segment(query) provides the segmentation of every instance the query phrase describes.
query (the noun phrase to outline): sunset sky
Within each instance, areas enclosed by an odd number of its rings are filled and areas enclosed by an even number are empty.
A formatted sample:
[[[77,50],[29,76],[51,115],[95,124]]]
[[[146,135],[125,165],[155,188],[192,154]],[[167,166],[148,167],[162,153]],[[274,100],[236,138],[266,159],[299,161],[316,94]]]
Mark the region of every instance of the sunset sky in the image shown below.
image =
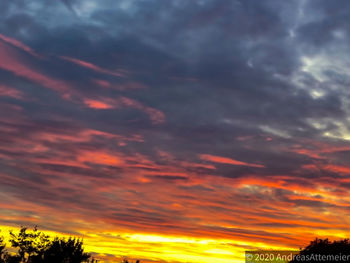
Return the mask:
[[[34,226],[57,235],[84,237],[85,248],[103,262],[116,262],[124,256],[144,262],[243,262],[244,250],[257,248],[298,249],[316,237],[343,238],[350,232],[350,1],[307,0],[76,0],[0,0],[0,222],[1,234],[20,226]]]

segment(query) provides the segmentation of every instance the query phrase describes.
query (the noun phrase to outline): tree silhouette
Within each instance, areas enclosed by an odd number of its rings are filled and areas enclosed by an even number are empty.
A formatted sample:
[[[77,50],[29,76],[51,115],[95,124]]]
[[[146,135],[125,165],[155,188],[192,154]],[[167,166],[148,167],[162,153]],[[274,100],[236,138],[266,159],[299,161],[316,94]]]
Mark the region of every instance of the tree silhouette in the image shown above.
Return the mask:
[[[0,263],[4,263],[5,262],[6,252],[7,254],[6,249],[6,245],[4,241],[4,239],[1,235],[0,240]]]
[[[6,245],[2,236],[0,236],[0,263],[85,263],[97,263],[98,261],[92,258],[89,253],[84,252],[83,244],[83,240],[75,237],[63,238],[56,237],[52,239],[50,236],[39,231],[35,226],[33,230],[29,230],[25,227],[21,227],[18,233],[11,231],[9,241],[12,247],[17,249],[17,254],[10,254],[6,249]],[[123,263],[129,263],[127,259],[124,259]],[[135,263],[141,263],[138,259]]]
[[[31,232],[25,227],[21,227],[20,231],[17,234],[10,230],[10,242],[12,247],[18,249],[17,254],[15,255],[10,255],[5,249],[5,244],[3,238],[0,238],[0,263],[81,263],[85,262],[92,263],[96,263],[98,260],[91,259],[91,255],[85,252],[83,248],[83,240],[71,237],[67,239],[55,237],[52,241],[50,237],[42,232],[38,231],[36,226]]]
[[[32,231],[28,232],[26,227],[21,227],[19,233],[17,234],[10,230],[10,242],[13,248],[18,248],[18,253],[21,261],[26,262],[37,262],[39,258],[42,258],[43,254],[50,244],[49,236],[37,230],[36,226]]]
[[[82,240],[74,238],[64,239],[60,239],[56,237],[45,251],[44,254],[43,262],[48,263],[75,263],[86,262],[90,259],[90,255],[87,253],[85,253],[82,247],[83,243]]]
[[[290,263],[304,262],[307,261],[308,263],[321,262],[350,262],[350,243],[349,239],[345,239],[337,241],[332,242],[327,239],[320,239],[316,238],[313,242],[312,240],[309,245],[300,251],[298,256],[294,257],[294,258]]]

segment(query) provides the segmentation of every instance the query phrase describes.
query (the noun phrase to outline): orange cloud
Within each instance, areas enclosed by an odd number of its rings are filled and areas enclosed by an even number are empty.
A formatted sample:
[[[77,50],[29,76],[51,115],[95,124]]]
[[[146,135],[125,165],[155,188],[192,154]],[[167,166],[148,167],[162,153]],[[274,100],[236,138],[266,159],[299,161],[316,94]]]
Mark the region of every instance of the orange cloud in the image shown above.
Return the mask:
[[[240,161],[239,161],[229,158],[218,156],[211,155],[207,154],[203,154],[199,155],[200,159],[216,163],[228,164],[233,165],[244,166],[260,168],[264,168],[265,167],[264,165],[248,163]]]
[[[114,107],[114,106],[109,104],[105,102],[100,101],[91,99],[84,99],[85,106],[86,104],[89,108],[98,109],[113,109]]]
[[[133,99],[122,96],[120,97],[115,99],[109,98],[103,98],[93,99],[87,98],[83,99],[84,104],[88,107],[90,108],[97,109],[108,109],[129,108],[133,108],[141,111],[147,114],[152,122],[152,123],[157,124],[163,123],[165,121],[165,117],[164,113],[158,110],[151,107],[146,106],[139,102]]]
[[[104,165],[109,165],[116,166],[120,164],[121,164],[121,160],[117,157],[114,155],[110,154],[106,152],[95,152],[97,151],[90,152],[86,151],[84,152],[80,152],[78,157],[78,161],[84,163],[92,163]]]

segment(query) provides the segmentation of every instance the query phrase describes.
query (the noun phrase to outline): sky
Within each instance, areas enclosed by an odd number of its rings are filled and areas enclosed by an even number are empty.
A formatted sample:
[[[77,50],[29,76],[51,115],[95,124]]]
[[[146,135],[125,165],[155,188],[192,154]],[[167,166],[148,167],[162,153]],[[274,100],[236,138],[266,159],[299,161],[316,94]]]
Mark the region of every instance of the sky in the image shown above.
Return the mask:
[[[350,2],[343,0],[263,0],[118,0],[1,0],[0,5],[0,227],[3,233],[12,228],[38,225],[39,229],[58,234],[84,237],[85,248],[103,262],[115,262],[124,256],[144,262],[241,262],[246,249],[267,248],[298,249],[316,237],[343,238],[350,230],[350,99],[350,44]]]

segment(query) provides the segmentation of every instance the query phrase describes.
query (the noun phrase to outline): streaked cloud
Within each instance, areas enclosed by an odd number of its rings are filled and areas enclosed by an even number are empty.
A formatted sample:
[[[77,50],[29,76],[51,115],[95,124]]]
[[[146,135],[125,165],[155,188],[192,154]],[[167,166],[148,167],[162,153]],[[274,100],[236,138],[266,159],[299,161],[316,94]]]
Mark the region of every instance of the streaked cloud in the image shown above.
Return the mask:
[[[219,156],[215,156],[206,154],[203,154],[199,156],[202,160],[209,161],[216,163],[229,164],[231,165],[246,166],[259,168],[263,168],[264,166],[264,165],[249,163],[239,161],[229,158]]]
[[[101,73],[110,75],[118,77],[124,77],[124,74],[120,72],[104,69],[91,63],[74,58],[67,57],[63,56],[61,56],[61,58],[68,61],[78,65],[85,68]]]

